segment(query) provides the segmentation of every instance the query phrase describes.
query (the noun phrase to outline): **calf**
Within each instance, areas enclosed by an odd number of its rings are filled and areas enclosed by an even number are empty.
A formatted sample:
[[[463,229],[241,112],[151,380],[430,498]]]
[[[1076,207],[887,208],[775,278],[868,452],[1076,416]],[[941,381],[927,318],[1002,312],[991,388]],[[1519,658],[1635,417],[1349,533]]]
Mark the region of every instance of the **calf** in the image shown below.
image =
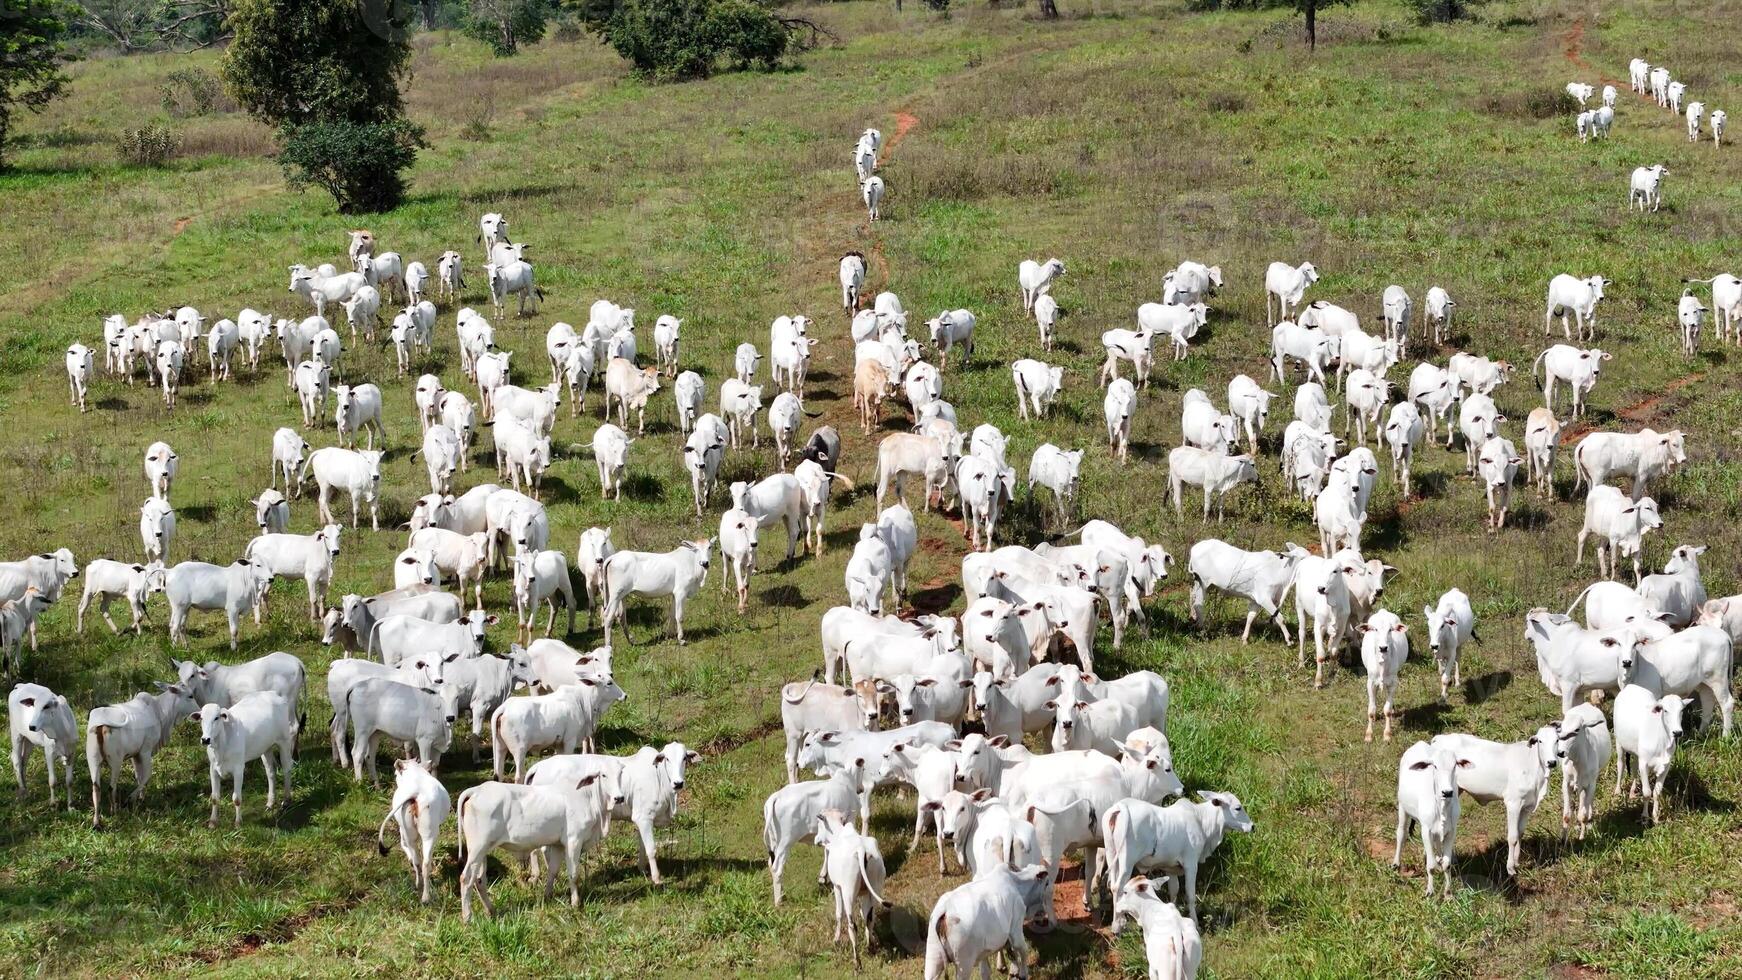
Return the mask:
[[[501,847],[520,859],[542,851],[546,856],[546,898],[551,894],[556,868],[549,849],[561,851],[569,874],[571,906],[579,907],[578,863],[586,848],[605,839],[612,805],[620,796],[607,774],[591,774],[565,785],[531,787],[489,781],[462,792],[456,809],[460,844],[456,852],[470,851],[460,872],[462,919],[471,920],[471,897],[475,893],[490,916],[496,913],[489,899],[485,877],[489,852]]]
[[[1443,593],[1436,606],[1423,606],[1428,642],[1438,669],[1441,687],[1440,704],[1446,703],[1450,685],[1462,685],[1458,657],[1461,647],[1468,641],[1475,638],[1475,618],[1468,596],[1461,590],[1455,588]]]
[[[1648,802],[1645,809],[1648,823],[1655,824],[1661,821],[1661,796],[1677,741],[1682,737],[1682,713],[1688,700],[1676,695],[1658,696],[1640,685],[1628,684],[1621,689],[1614,702],[1614,741],[1616,753],[1616,795],[1621,795],[1629,754],[1634,757],[1636,770],[1634,778],[1627,781],[1629,799],[1637,798],[1642,790]]]
[[[131,762],[137,782],[130,801],[142,805],[154,757],[166,745],[175,725],[199,709],[188,686],[178,684],[160,685],[158,694],[141,693],[120,704],[94,708],[86,718],[86,760],[91,783],[93,828],[101,825],[101,773],[105,764],[110,771],[111,812],[119,812],[118,784],[122,763]]]
[[[605,605],[602,618],[607,639],[614,624],[620,626],[627,641],[629,636],[624,616],[626,599],[632,594],[658,597],[670,595],[673,600],[673,620],[680,646],[685,644],[682,626],[683,605],[698,592],[705,583],[712,540],[685,542],[664,554],[632,551],[617,551],[606,560],[604,569]]]
[[[187,646],[186,621],[190,610],[224,611],[228,622],[231,650],[237,649],[241,613],[246,610],[253,610],[258,625],[261,601],[272,580],[271,570],[243,558],[227,567],[201,562],[182,562],[155,578],[153,590],[166,592],[170,605],[169,630],[171,642]]]
[[[176,531],[176,519],[174,510],[165,499],[153,497],[147,499],[141,507],[139,523],[139,530],[147,561],[161,563],[166,559]]]
[[[1398,680],[1398,674],[1409,653],[1407,627],[1396,615],[1385,610],[1374,612],[1358,629],[1361,634],[1361,658],[1366,674],[1368,704],[1365,740],[1371,743],[1378,698],[1383,694],[1384,740],[1391,741],[1393,706]]]
[[[1525,444],[1528,480],[1536,489],[1539,496],[1553,493],[1553,465],[1561,434],[1561,426],[1550,409],[1534,407],[1526,420]]]
[[[1290,642],[1286,624],[1281,615],[1282,603],[1295,581],[1296,565],[1310,553],[1292,542],[1287,543],[1282,553],[1267,551],[1247,551],[1215,539],[1206,539],[1193,544],[1188,561],[1192,582],[1190,606],[1194,624],[1202,624],[1207,589],[1214,588],[1247,600],[1249,609],[1242,635],[1242,645],[1249,643],[1251,627],[1261,612],[1282,631],[1285,644]]]
[[[263,534],[251,540],[245,551],[245,558],[264,569],[273,577],[292,576],[303,578],[307,590],[309,619],[318,621],[325,613],[327,591],[340,549],[341,526],[330,523],[313,535],[296,535],[275,533]],[[264,593],[260,603],[263,611],[266,604]]]
[[[518,554],[513,557],[513,593],[520,633],[524,641],[530,642],[538,606],[542,603],[549,607],[545,636],[551,636],[559,596],[569,616],[565,636],[573,632],[577,604],[566,559],[560,551],[541,550]]]
[[[860,812],[862,829],[868,817],[870,792],[882,775],[882,762],[857,756],[852,764],[833,773],[825,779],[802,782],[792,782],[771,794],[763,804],[764,827],[763,838],[768,858],[775,906],[781,905],[783,871],[792,849],[797,844],[815,841],[818,819],[825,811]],[[827,863],[819,869],[818,885],[826,884]]]
[[[288,530],[290,518],[288,501],[277,489],[265,489],[254,499],[248,502],[256,507],[256,522],[263,533],[284,533]]]
[[[77,721],[66,698],[41,685],[21,682],[8,695],[8,715],[10,731],[10,754],[16,781],[18,798],[22,801],[26,795],[26,772],[33,747],[41,749],[45,758],[51,810],[55,805],[56,766],[63,771],[69,813],[73,805],[71,766],[78,735]]]
[[[1483,443],[1478,451],[1477,473],[1484,485],[1487,495],[1489,528],[1497,531],[1503,528],[1510,502],[1512,484],[1516,478],[1519,464],[1523,461],[1509,440],[1494,436]]]
[[[941,980],[950,964],[955,965],[958,977],[970,975],[978,965],[984,974],[994,954],[1004,956],[1017,978],[1028,977],[1028,950],[1023,927],[1033,920],[1037,928],[1051,927],[1051,919],[1045,912],[1052,885],[1047,867],[1036,864],[1013,870],[1001,866],[940,896],[933,908],[926,927],[925,980]]]
[[[1579,828],[1579,838],[1582,842],[1594,821],[1594,800],[1598,781],[1612,751],[1611,734],[1601,709],[1589,703],[1578,705],[1566,712],[1559,725],[1562,754],[1561,781],[1563,792],[1562,825],[1561,841],[1563,846],[1567,841],[1572,824],[1576,822]]]
[[[1137,799],[1125,799],[1112,806],[1101,817],[1102,838],[1105,844],[1107,883],[1116,896],[1139,870],[1160,870],[1183,877],[1190,918],[1196,921],[1197,874],[1203,862],[1217,849],[1228,831],[1250,833],[1254,828],[1253,820],[1233,793],[1199,791],[1199,803],[1182,799],[1165,808]],[[1170,900],[1177,900],[1179,887],[1170,876]],[[1115,916],[1114,931],[1119,932],[1123,922]]]
[[[216,828],[222,782],[226,776],[232,781],[231,799],[234,810],[234,826],[239,828],[241,821],[241,785],[246,765],[257,758],[261,761],[267,780],[267,810],[273,810],[277,804],[272,754],[276,751],[287,798],[291,792],[291,774],[296,735],[298,730],[291,703],[274,691],[261,691],[245,696],[227,707],[208,702],[190,717],[201,725],[201,740],[206,749],[211,787],[211,807],[207,828]]]
[[[1207,524],[1212,500],[1216,501],[1219,520],[1223,520],[1226,494],[1242,483],[1256,483],[1258,478],[1256,466],[1251,455],[1226,456],[1187,446],[1173,448],[1169,453],[1169,477],[1170,497],[1177,515],[1183,517],[1182,485],[1201,486],[1204,492],[1203,522]]]
[[[451,725],[454,719],[447,716],[442,696],[433,689],[416,687],[390,678],[368,678],[351,687],[345,698],[345,713],[353,728],[351,752],[354,778],[361,782],[366,767],[373,783],[380,784],[375,760],[377,743],[384,736],[396,743],[415,744],[418,758],[433,772],[439,767],[441,756],[451,744]]]
[[[1501,743],[1464,734],[1447,734],[1434,737],[1429,745],[1434,748],[1446,748],[1459,758],[1458,788],[1480,806],[1500,800],[1506,809],[1508,850],[1507,873],[1516,877],[1524,828],[1546,793],[1549,774],[1560,761],[1561,751],[1558,731],[1554,725],[1541,727],[1524,741]]]
[[[612,499],[621,500],[628,449],[634,440],[630,439],[621,427],[607,422],[600,425],[593,435],[592,448],[601,487],[601,499]]]
[[[83,634],[83,616],[94,598],[100,600],[99,612],[115,634],[121,632],[108,613],[112,598],[119,597],[126,601],[132,616],[131,627],[137,635],[146,616],[146,599],[153,573],[162,571],[161,562],[149,565],[133,564],[105,559],[98,559],[91,562],[85,570],[85,587],[77,611],[76,632]]]
[[[1031,498],[1036,486],[1043,486],[1052,491],[1059,519],[1063,523],[1074,506],[1079,483],[1083,450],[1064,451],[1051,443],[1044,443],[1032,453],[1028,469],[1027,484]]]
[[[1450,871],[1460,814],[1459,779],[1473,764],[1467,759],[1462,759],[1450,747],[1418,741],[1403,753],[1398,765],[1396,844],[1392,864],[1394,871],[1401,868],[1403,847],[1412,822],[1420,828],[1424,853],[1425,895],[1432,897],[1434,871],[1439,870],[1445,895],[1449,895],[1454,875]]]
[[[420,890],[420,902],[427,905],[432,897],[431,879],[433,851],[442,826],[450,811],[450,797],[444,786],[418,760],[400,759],[395,762],[396,781],[394,794],[388,810],[378,830],[377,841],[379,852],[384,855],[388,852],[384,837],[388,821],[398,825],[401,849],[412,866],[415,889]]]

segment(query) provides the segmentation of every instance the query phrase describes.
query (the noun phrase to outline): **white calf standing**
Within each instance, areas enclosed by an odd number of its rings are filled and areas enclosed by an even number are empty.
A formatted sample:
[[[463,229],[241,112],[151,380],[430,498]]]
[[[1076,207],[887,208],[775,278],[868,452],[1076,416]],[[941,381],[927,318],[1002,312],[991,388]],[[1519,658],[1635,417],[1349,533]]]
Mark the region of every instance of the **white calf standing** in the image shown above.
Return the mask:
[[[1440,702],[1445,704],[1451,685],[1462,685],[1458,654],[1464,643],[1475,637],[1475,618],[1468,596],[1461,590],[1454,588],[1443,594],[1435,607],[1423,607],[1429,645],[1437,666],[1441,685]]]
[[[1394,870],[1401,868],[1403,846],[1412,822],[1420,827],[1424,852],[1425,893],[1430,898],[1433,893],[1433,878],[1436,868],[1441,875],[1444,895],[1449,895],[1453,878],[1450,871],[1461,808],[1458,781],[1462,770],[1467,770],[1471,762],[1459,758],[1450,748],[1417,741],[1403,754],[1398,766],[1396,847],[1391,865]]]
[[[141,507],[139,527],[147,562],[165,562],[177,528],[175,513],[166,500],[154,497],[147,499]]]
[[[1196,980],[1202,957],[1202,940],[1196,925],[1191,919],[1183,916],[1172,902],[1162,900],[1148,877],[1139,876],[1129,880],[1114,898],[1114,915],[1139,923],[1144,939],[1149,980]]]
[[[1577,822],[1579,829],[1579,838],[1582,842],[1594,821],[1594,800],[1598,781],[1612,751],[1611,734],[1601,709],[1589,703],[1578,705],[1567,711],[1559,725],[1562,750],[1565,756],[1562,767],[1563,808],[1561,842],[1566,844],[1572,823]]]
[[[1394,613],[1379,609],[1357,628],[1361,634],[1361,657],[1366,673],[1366,687],[1368,702],[1365,740],[1371,743],[1378,698],[1382,694],[1385,720],[1383,735],[1385,741],[1390,741],[1398,674],[1409,653],[1407,628]]]
[[[81,413],[87,412],[86,399],[89,382],[94,370],[94,358],[91,350],[80,343],[67,348],[65,361],[70,393],[70,402],[77,405]]]
[[[161,571],[161,564],[151,565],[133,564],[105,559],[95,559],[84,570],[85,588],[77,611],[76,632],[82,634],[84,615],[93,598],[100,599],[99,611],[114,633],[121,632],[108,613],[112,598],[120,597],[126,601],[132,614],[131,628],[138,634],[146,614],[146,602],[152,571]]]
[[[1641,212],[1648,209],[1655,214],[1661,207],[1661,186],[1662,178],[1670,173],[1665,165],[1658,164],[1647,167],[1639,167],[1634,169],[1631,174],[1628,204],[1631,211],[1636,201]]]
[[[1525,447],[1528,479],[1536,489],[1539,496],[1553,493],[1552,474],[1554,461],[1561,434],[1561,425],[1548,408],[1532,408],[1526,422]]]
[[[66,699],[44,686],[31,683],[20,683],[13,688],[8,699],[11,758],[20,801],[26,797],[26,772],[33,747],[41,749],[45,758],[51,809],[55,805],[57,763],[63,771],[68,811],[73,806],[71,764],[78,732],[76,719]]]
[[[880,207],[885,191],[885,184],[881,177],[873,175],[865,179],[861,186],[861,194],[868,213],[868,220],[875,222],[880,216]]]
[[[1637,798],[1642,790],[1648,802],[1645,811],[1649,824],[1657,824],[1661,818],[1661,796],[1676,744],[1682,735],[1682,717],[1684,706],[1692,700],[1675,695],[1658,697],[1645,688],[1628,683],[1621,689],[1614,702],[1614,740],[1616,752],[1616,794],[1621,794],[1628,755],[1635,757],[1636,776],[1628,782],[1628,798]]]
[[[1679,300],[1677,316],[1685,355],[1692,357],[1696,352],[1704,315],[1710,310],[1687,290]]]
[[[147,449],[144,462],[145,473],[153,497],[167,501],[179,467],[179,457],[167,443],[159,441],[151,444]]]
[[[757,520],[741,509],[735,507],[724,512],[720,520],[719,539],[721,554],[735,583],[739,614],[745,612],[748,599],[748,582],[753,571],[759,526]],[[728,580],[728,575],[723,573],[721,577],[722,593],[728,592],[731,584]]]
[[[208,828],[216,828],[223,780],[228,777],[232,783],[231,798],[234,811],[234,827],[241,825],[241,785],[247,763],[259,759],[264,769],[267,782],[267,810],[277,806],[277,790],[272,755],[276,750],[286,798],[291,794],[292,760],[297,727],[293,714],[294,708],[282,695],[274,691],[260,691],[245,696],[228,707],[209,702],[190,717],[201,725],[201,742],[207,753],[211,792],[211,809],[207,824]]]

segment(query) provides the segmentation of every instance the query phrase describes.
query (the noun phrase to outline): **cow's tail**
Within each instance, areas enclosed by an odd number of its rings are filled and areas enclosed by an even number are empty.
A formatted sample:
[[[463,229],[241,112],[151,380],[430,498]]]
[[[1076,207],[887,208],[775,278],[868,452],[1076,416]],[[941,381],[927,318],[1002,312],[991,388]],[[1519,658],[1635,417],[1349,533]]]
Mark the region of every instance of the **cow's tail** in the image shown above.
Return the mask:
[[[473,792],[476,787],[468,789],[461,794],[456,809],[456,863],[462,866],[462,876],[464,872],[465,850],[465,814]]]
[[[1567,610],[1566,615],[1570,618],[1581,601],[1585,600],[1589,592],[1597,583],[1593,583],[1584,588],[1575,598],[1569,606]]]
[[[832,479],[838,479],[845,483],[846,487],[849,492],[856,490],[856,486],[850,478],[843,474],[833,471],[825,471],[825,475]]]
[[[388,822],[398,822],[402,824],[404,818],[398,815],[410,798],[404,801],[395,801],[385,816],[378,830],[377,840],[378,852],[381,856],[389,853],[389,848],[383,839]],[[460,840],[464,841],[462,834]]]
[[[1582,439],[1574,448],[1572,456],[1575,470],[1575,479],[1574,492],[1583,484],[1585,475],[1584,465],[1582,459],[1582,454],[1585,443]]]
[[[881,905],[886,909],[893,907],[893,903],[883,897],[873,885],[868,872],[868,858],[863,848],[861,847],[858,861],[860,877],[868,893]]]
[[[1533,363],[1533,368],[1532,375],[1533,379],[1538,377],[1541,364],[1548,351],[1546,349],[1538,355]]]

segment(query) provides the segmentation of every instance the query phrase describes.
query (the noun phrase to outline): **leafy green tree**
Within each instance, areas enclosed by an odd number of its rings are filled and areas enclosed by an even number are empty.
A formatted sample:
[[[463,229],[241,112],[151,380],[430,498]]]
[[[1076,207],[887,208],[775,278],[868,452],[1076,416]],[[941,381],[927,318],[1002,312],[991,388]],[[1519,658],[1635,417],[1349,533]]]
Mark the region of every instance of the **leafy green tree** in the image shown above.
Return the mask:
[[[72,10],[57,0],[0,0],[0,168],[5,165],[5,153],[13,111],[19,106],[36,112],[59,94],[66,80],[61,68],[70,58],[65,49],[65,41]]]
[[[779,16],[759,0],[568,0],[579,18],[641,73],[668,79],[707,77],[722,60],[739,69],[775,67],[794,44],[794,33],[809,30],[814,36],[821,30],[804,19]]]
[[[233,98],[250,114],[278,128],[282,150],[280,159],[293,186],[315,185],[327,189],[344,212],[385,210],[397,205],[405,193],[402,171],[410,166],[423,143],[421,130],[406,120],[398,82],[412,59],[409,29],[418,12],[410,3],[394,0],[238,0],[226,25],[235,35],[220,63],[220,72]]]
[[[537,43],[545,34],[549,10],[544,0],[471,0],[469,19],[466,24],[466,33],[491,46],[497,56],[509,56],[515,54],[521,44]]]

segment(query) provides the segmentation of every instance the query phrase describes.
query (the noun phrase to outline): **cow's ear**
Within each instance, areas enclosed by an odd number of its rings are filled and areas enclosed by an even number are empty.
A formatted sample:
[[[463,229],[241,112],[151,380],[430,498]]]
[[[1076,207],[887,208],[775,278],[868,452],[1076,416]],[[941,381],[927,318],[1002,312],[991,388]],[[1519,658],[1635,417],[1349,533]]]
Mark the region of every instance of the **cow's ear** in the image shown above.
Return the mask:
[[[1413,771],[1418,771],[1425,770],[1431,767],[1431,763],[1424,760],[1418,760],[1410,765],[1409,769]]]
[[[201,721],[201,713],[198,711],[196,711],[189,716],[189,720],[196,721],[196,722]]]
[[[447,663],[453,662],[461,657],[459,653],[452,653],[445,657],[444,657],[442,662]]]
[[[1056,710],[1058,705],[1057,699],[1053,699],[1044,703],[1042,707],[1048,710]]]

